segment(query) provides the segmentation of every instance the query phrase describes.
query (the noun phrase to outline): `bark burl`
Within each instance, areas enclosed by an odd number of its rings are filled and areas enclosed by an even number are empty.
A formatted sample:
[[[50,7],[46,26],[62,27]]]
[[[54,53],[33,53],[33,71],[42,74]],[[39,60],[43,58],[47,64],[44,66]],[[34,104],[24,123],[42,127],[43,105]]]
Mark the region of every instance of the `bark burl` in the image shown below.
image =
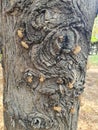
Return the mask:
[[[85,82],[85,76],[89,46],[90,33],[95,15],[96,0],[87,1],[83,0],[51,0],[1,0],[2,16],[3,52],[4,81],[4,112],[5,130],[65,130],[77,130],[77,121],[80,103],[80,98],[84,88],[83,86]]]

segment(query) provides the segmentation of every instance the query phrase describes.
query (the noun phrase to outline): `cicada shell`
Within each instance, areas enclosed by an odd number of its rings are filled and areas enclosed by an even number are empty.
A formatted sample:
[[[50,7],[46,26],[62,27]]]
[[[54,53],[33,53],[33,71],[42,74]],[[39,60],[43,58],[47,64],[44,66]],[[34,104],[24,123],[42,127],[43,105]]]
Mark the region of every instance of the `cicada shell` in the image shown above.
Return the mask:
[[[58,112],[61,112],[62,108],[59,106],[54,106],[53,109]]]
[[[23,38],[23,30],[19,29],[17,32],[17,34],[19,38]]]
[[[27,43],[23,41],[21,41],[21,45],[26,49],[30,48],[29,47]]]
[[[73,51],[74,54],[78,54],[81,50],[81,48],[78,44]]]
[[[71,114],[74,114],[75,112],[75,108],[73,106],[70,111]]]
[[[45,76],[43,75],[41,75],[39,80],[41,81],[39,82],[44,82],[45,80]]]
[[[30,75],[28,78],[27,76],[27,81],[28,83],[32,83],[33,79]]]

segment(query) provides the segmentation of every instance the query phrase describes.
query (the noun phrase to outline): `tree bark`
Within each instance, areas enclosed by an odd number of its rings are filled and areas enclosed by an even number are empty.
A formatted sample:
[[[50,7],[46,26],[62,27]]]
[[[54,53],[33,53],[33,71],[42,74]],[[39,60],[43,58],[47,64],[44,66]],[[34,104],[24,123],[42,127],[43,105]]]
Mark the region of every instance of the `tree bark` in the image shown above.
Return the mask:
[[[18,0],[1,0],[2,16],[2,23],[3,45],[3,53],[4,87],[4,114],[5,130],[65,130],[77,130],[77,123],[80,104],[80,98],[84,88],[86,68],[89,49],[89,42],[91,31],[92,26],[95,15],[96,9],[96,0],[87,0],[89,1],[81,0]]]

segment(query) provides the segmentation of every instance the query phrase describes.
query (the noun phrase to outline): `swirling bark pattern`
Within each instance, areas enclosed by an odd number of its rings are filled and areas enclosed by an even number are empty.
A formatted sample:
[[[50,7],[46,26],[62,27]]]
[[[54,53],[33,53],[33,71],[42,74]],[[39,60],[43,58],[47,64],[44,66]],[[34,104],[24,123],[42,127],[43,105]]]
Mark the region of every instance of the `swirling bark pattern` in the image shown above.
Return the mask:
[[[12,91],[5,97],[9,97],[9,101],[5,98],[4,102],[5,106],[9,110],[5,113],[11,116],[12,125],[14,128],[14,121],[19,123],[23,130],[41,129],[56,130],[76,130],[77,124],[76,126],[75,120],[77,120],[80,101],[79,100],[82,93],[84,89],[86,66],[87,62],[88,51],[88,41],[89,31],[87,23],[88,18],[83,14],[78,1],[74,0],[21,0],[11,3],[9,1],[9,5],[6,9],[6,17],[14,18],[18,20],[14,25],[14,36],[16,40],[15,51],[18,61],[14,61],[13,71],[11,70],[12,74],[14,71],[15,81],[12,83],[8,83],[9,89],[14,87],[14,91]],[[9,66],[10,61],[6,62]],[[19,75],[15,74],[18,70]],[[13,48],[11,50],[14,54]],[[7,19],[8,23],[11,24]],[[20,69],[18,68],[20,65]]]

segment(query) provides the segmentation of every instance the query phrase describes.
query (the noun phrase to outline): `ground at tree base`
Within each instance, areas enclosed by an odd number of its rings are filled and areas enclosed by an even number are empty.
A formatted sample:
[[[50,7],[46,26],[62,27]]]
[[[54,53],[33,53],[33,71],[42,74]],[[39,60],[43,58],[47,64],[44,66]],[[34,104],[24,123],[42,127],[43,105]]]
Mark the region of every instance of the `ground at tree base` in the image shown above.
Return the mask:
[[[93,68],[89,68],[88,72],[87,70],[86,82],[85,86],[85,90],[83,94],[83,96],[81,102],[80,115],[79,117],[78,130],[98,130],[98,92],[97,94],[98,90],[98,67],[95,68],[97,69]],[[4,110],[2,105],[3,95],[2,97],[3,93],[2,95],[3,89],[3,82],[2,69],[0,65],[0,130],[4,130],[3,119],[3,110]]]
[[[93,67],[88,69],[86,79],[85,90],[83,94],[83,97],[81,103],[80,114],[79,119],[78,130],[98,130],[98,67]]]

